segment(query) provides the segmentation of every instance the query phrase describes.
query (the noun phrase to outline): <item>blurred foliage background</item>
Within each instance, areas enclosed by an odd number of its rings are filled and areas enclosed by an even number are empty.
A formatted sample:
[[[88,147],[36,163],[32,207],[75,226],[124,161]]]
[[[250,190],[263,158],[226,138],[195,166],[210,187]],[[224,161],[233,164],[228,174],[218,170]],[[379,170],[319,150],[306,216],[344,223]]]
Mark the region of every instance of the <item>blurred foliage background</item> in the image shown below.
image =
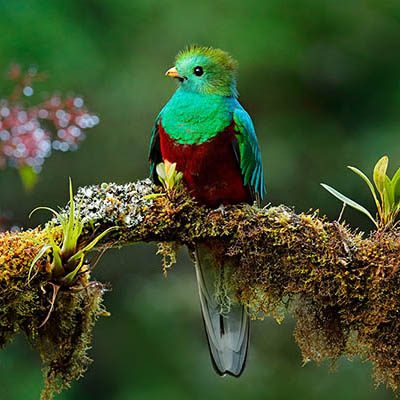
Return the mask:
[[[398,141],[400,129],[400,2],[392,0],[355,0],[348,2],[321,0],[246,0],[160,1],[150,0],[0,0],[0,69],[5,75],[11,61],[27,66],[34,65],[49,73],[49,80],[36,84],[36,90],[82,95],[91,111],[100,116],[100,124],[90,132],[78,152],[55,153],[46,162],[34,191],[26,194],[15,169],[0,170],[0,208],[11,211],[16,223],[28,227],[45,221],[47,216],[38,213],[29,221],[26,216],[37,205],[58,206],[67,202],[67,177],[71,175],[75,186],[111,181],[126,182],[148,176],[147,153],[150,132],[156,115],[175,89],[175,81],[164,78],[164,72],[173,65],[175,54],[186,45],[194,43],[219,47],[230,52],[240,63],[238,83],[242,103],[253,118],[261,146],[268,190],[267,202],[291,204],[299,211],[318,208],[331,219],[338,217],[342,205],[318,185],[325,182],[372,209],[372,200],[364,183],[347,169],[346,165],[358,166],[370,176],[374,164],[384,154],[390,155],[392,170],[400,165],[400,147]],[[183,250],[179,262],[164,280],[154,245],[138,245],[133,247],[109,251],[95,274],[98,279],[111,282],[114,290],[106,295],[106,303],[113,316],[100,320],[96,328],[91,355],[95,360],[86,375],[58,399],[140,399],[279,399],[391,399],[393,394],[383,388],[375,390],[370,379],[371,367],[367,362],[340,360],[336,373],[330,373],[327,365],[318,368],[313,362],[303,367],[301,357],[292,337],[293,323],[288,317],[280,327],[272,320],[253,323],[252,342],[247,370],[239,380],[218,378],[212,370],[203,329],[192,266]],[[37,399],[42,385],[39,358],[20,337],[0,357],[0,397],[6,399]],[[373,227],[367,218],[353,210],[346,210],[345,218],[354,227],[367,231]],[[0,79],[0,98],[10,84]]]

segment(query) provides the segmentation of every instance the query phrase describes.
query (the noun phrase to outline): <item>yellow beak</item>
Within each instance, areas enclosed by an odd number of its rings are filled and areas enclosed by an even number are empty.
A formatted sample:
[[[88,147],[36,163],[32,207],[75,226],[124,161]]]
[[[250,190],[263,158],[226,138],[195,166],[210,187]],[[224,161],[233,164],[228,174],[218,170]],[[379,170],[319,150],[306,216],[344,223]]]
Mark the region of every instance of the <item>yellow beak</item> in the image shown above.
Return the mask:
[[[177,70],[176,67],[173,67],[169,69],[165,74],[167,76],[177,78],[183,79],[181,78],[184,78],[179,75]]]

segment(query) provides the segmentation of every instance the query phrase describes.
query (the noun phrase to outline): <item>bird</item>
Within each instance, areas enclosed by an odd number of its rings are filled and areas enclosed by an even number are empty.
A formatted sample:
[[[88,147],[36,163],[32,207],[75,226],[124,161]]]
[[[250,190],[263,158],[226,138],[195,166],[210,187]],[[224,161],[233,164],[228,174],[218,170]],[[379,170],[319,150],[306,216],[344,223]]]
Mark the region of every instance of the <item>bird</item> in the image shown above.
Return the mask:
[[[160,162],[176,163],[176,170],[183,174],[183,182],[189,192],[199,203],[211,209],[219,209],[223,211],[223,206],[244,203],[260,205],[264,194],[264,184],[263,167],[260,150],[253,123],[249,115],[238,101],[238,93],[236,85],[237,63],[228,53],[220,49],[196,45],[192,45],[177,54],[174,66],[166,71],[166,76],[174,78],[178,81],[178,88],[157,116],[152,132],[149,151],[150,175],[155,183],[159,183],[156,167]],[[229,289],[221,294],[221,280],[227,279],[237,266],[233,260],[226,257],[219,241],[196,243],[193,251],[200,303],[212,364],[216,372],[222,376],[228,375],[239,377],[245,368],[249,346],[250,328],[249,312],[246,306],[239,303]]]

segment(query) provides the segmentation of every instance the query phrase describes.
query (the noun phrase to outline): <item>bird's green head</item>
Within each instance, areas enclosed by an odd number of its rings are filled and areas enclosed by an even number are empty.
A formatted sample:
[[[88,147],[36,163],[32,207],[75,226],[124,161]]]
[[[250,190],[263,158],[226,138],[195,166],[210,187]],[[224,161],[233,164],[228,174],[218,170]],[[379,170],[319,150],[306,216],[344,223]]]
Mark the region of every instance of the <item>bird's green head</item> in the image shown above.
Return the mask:
[[[167,71],[165,75],[177,78],[180,82],[182,89],[193,92],[205,94],[212,94],[224,96],[237,96],[236,83],[236,79],[237,62],[227,53],[219,49],[209,47],[191,46],[177,55],[175,66]]]

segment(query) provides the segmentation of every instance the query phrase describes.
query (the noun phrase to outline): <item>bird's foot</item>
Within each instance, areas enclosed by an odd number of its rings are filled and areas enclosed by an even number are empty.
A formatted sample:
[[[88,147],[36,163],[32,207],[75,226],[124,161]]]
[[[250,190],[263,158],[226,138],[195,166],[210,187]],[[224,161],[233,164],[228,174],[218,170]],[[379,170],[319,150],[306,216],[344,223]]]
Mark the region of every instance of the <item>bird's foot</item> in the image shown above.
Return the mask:
[[[216,209],[213,210],[209,212],[209,216],[211,214],[217,213],[219,213],[223,216],[224,216],[226,212],[225,210],[225,206],[223,204],[219,204],[221,205]]]

